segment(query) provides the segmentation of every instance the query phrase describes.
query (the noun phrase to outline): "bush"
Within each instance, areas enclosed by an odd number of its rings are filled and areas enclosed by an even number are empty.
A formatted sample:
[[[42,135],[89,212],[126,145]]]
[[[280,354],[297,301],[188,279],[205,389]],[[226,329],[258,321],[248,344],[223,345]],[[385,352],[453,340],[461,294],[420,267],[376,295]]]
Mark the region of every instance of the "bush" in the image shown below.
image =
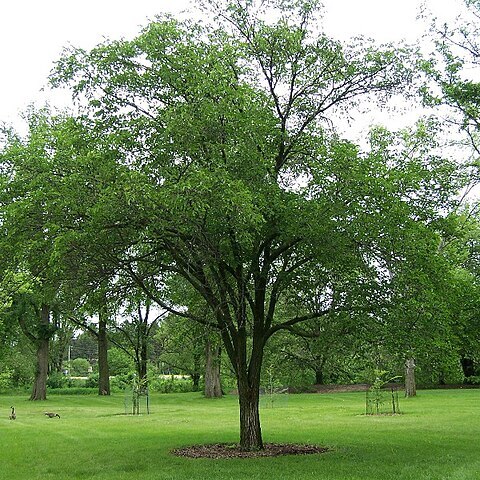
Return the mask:
[[[113,376],[124,375],[128,375],[134,368],[133,360],[128,356],[125,352],[118,348],[111,348],[108,352],[108,359],[110,374]]]
[[[6,370],[0,373],[0,390],[7,390],[12,388],[13,387],[13,383],[12,378],[13,372],[9,369],[7,368]]]
[[[68,387],[68,379],[66,376],[59,372],[53,372],[48,376],[47,383],[47,387],[51,389],[65,388]]]
[[[165,377],[157,377],[151,380],[149,386],[150,390],[161,393],[184,393],[193,391],[193,382],[189,379],[180,378],[172,376]]]
[[[133,384],[133,376],[136,375],[132,372],[133,373],[112,376],[110,381],[111,389],[117,391],[122,391],[132,386]]]
[[[97,388],[98,390],[99,381],[99,377],[98,373],[93,373],[89,375],[85,382],[85,387],[88,388]]]
[[[476,385],[480,385],[480,376],[468,376],[470,377],[465,377],[464,382],[465,384]]]
[[[11,372],[11,383],[14,388],[23,387],[31,387],[34,377],[34,357],[27,352],[17,351],[13,351],[2,359],[3,370]]]
[[[89,374],[89,370],[91,366],[88,360],[84,358],[76,358],[70,362],[70,375],[75,376],[86,376]]]
[[[82,378],[73,378],[69,377],[68,380],[68,387],[71,388],[85,388],[86,386],[86,379]]]

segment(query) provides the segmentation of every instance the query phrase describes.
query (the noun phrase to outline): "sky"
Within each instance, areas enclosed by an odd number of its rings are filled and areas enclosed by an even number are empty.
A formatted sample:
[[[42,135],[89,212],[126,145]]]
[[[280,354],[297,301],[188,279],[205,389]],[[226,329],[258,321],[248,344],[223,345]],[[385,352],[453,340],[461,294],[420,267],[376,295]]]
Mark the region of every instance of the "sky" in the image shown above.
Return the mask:
[[[59,57],[63,48],[69,45],[86,49],[91,48],[105,39],[131,38],[158,13],[166,12],[178,15],[191,5],[189,0],[84,0],[77,2],[63,0],[5,0],[0,3],[0,121],[21,126],[20,115],[31,102],[41,106],[45,101],[61,107],[68,103],[68,98],[48,89],[41,91],[47,84],[47,78],[53,64]],[[360,34],[370,37],[379,42],[399,42],[403,39],[415,43],[423,31],[424,24],[416,20],[421,4],[425,1],[432,14],[447,20],[454,18],[458,11],[461,0],[322,0],[325,6],[324,28],[325,32],[343,41]]]

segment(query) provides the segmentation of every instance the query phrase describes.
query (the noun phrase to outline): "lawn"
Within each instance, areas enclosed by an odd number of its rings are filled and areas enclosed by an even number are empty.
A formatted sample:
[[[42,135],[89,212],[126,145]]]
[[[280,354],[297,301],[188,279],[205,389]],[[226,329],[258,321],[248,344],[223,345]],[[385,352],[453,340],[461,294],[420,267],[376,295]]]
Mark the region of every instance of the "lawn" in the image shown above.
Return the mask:
[[[399,400],[403,415],[374,417],[363,415],[365,398],[363,393],[285,395],[272,403],[264,401],[261,413],[264,441],[278,443],[306,443],[328,446],[328,454],[248,459],[193,459],[173,456],[170,452],[173,448],[200,443],[234,442],[238,440],[238,409],[236,396],[227,396],[222,399],[208,400],[197,394],[160,394],[150,396],[151,415],[125,415],[124,395],[117,394],[110,397],[50,395],[46,402],[29,402],[26,396],[0,396],[0,480],[90,479],[140,480],[153,479],[294,479],[429,480],[438,479],[479,480],[480,473],[480,390],[433,390],[419,392],[417,398]],[[10,405],[15,405],[18,420],[9,421]],[[57,411],[62,418],[46,418],[43,411]]]

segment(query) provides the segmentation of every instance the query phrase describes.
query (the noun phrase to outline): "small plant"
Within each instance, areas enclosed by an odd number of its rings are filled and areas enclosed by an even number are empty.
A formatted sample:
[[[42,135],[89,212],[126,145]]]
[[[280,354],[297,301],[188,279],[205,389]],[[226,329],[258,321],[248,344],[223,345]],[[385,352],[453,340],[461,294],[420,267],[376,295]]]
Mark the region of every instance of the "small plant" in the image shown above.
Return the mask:
[[[270,365],[266,370],[268,382],[265,390],[266,398],[266,402],[265,406],[270,408],[274,408],[274,406],[278,401],[280,399],[286,399],[285,394],[287,393],[287,389],[282,387],[282,386],[278,379],[276,378],[273,365]]]
[[[386,388],[385,387],[401,377],[397,376],[388,378],[388,371],[376,370],[374,372],[375,378],[370,387],[366,393],[366,415],[373,415],[390,414],[394,415],[400,413],[398,398],[398,393],[395,387]]]
[[[125,414],[128,414],[131,404],[131,413],[134,415],[139,415],[140,413],[141,401],[143,397],[145,400],[145,405],[147,415],[150,413],[149,404],[149,399],[148,384],[147,379],[140,379],[136,374],[132,374],[130,387],[126,389],[125,396]]]

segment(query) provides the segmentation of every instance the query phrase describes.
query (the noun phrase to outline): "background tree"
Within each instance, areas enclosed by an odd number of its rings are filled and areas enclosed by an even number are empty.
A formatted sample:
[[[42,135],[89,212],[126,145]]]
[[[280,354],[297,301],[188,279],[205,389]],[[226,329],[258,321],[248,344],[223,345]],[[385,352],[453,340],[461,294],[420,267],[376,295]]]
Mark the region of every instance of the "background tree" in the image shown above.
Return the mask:
[[[25,279],[27,283],[12,293],[10,314],[16,317],[23,332],[36,348],[37,356],[35,379],[30,400],[44,400],[46,396],[46,383],[48,371],[49,345],[55,330],[52,313],[58,314],[58,295],[61,284],[57,269],[58,264],[55,254],[55,239],[58,223],[63,213],[57,199],[58,193],[55,188],[55,178],[49,176],[56,161],[56,151],[52,152],[51,145],[55,143],[54,124],[44,112],[31,112],[28,118],[30,129],[28,137],[23,140],[11,132],[7,132],[6,143],[0,155],[0,161],[6,174],[6,181],[0,197],[2,239],[1,249],[5,263],[5,271],[9,269],[12,275],[18,279]]]
[[[108,147],[94,129],[90,128],[87,118],[79,117],[75,119],[64,115],[53,115],[47,110],[29,113],[30,129],[25,140],[8,131],[1,158],[7,186],[2,192],[2,219],[3,237],[2,252],[12,267],[12,271],[25,271],[36,281],[31,283],[41,287],[44,306],[49,307],[55,302],[55,311],[71,320],[80,319],[83,313],[74,311],[81,306],[91,314],[99,316],[95,333],[98,339],[99,391],[103,395],[110,392],[108,371],[106,334],[110,308],[106,297],[116,270],[94,248],[96,242],[103,242],[104,247],[108,249],[109,238],[104,230],[93,231],[78,228],[80,224],[87,225],[86,219],[95,218],[97,203],[104,199],[107,203],[109,189],[120,175],[115,150]]]
[[[52,316],[52,322],[55,328],[55,333],[51,340],[50,350],[49,371],[63,374],[65,361],[68,359],[69,346],[74,332],[74,327],[58,314]]]
[[[364,353],[363,343],[367,341],[360,331],[361,327],[356,321],[355,315],[350,316],[349,312],[336,313],[306,325],[301,329],[294,329],[294,335],[282,335],[272,342],[275,346],[269,356],[277,371],[277,375],[286,379],[281,384],[295,386],[303,386],[309,383],[313,383],[318,385],[340,383],[349,383],[353,381],[358,381],[358,374],[361,363],[359,359]],[[299,370],[305,372],[297,379],[288,376],[288,370],[291,370],[298,375]]]
[[[71,340],[71,350],[70,352],[72,360],[79,358],[83,358],[88,360],[90,364],[96,363],[97,355],[97,346],[95,341],[89,333],[81,331]]]
[[[139,384],[146,388],[148,387],[148,371],[149,349],[150,340],[155,334],[158,327],[158,323],[165,314],[165,312],[155,312],[150,299],[145,299],[141,293],[134,289],[126,299],[126,304],[120,319],[117,319],[117,324],[115,328],[117,335],[112,335],[111,338],[114,344],[121,349],[131,357],[134,363]]]
[[[203,367],[205,351],[205,329],[200,325],[192,325],[183,318],[174,315],[170,315],[161,322],[158,330],[155,335],[156,341],[160,344],[159,359],[163,370],[173,373],[186,374],[191,377],[194,391],[200,390],[200,380],[204,369]]]
[[[465,382],[470,382],[469,377],[473,377],[477,374],[480,363],[478,344],[480,332],[480,324],[478,314],[478,302],[480,298],[478,288],[478,213],[475,205],[467,206],[460,211],[454,226],[456,234],[450,238],[445,247],[446,253],[450,258],[455,267],[452,274],[453,295],[450,301],[453,319],[453,337],[452,342],[460,362]]]

